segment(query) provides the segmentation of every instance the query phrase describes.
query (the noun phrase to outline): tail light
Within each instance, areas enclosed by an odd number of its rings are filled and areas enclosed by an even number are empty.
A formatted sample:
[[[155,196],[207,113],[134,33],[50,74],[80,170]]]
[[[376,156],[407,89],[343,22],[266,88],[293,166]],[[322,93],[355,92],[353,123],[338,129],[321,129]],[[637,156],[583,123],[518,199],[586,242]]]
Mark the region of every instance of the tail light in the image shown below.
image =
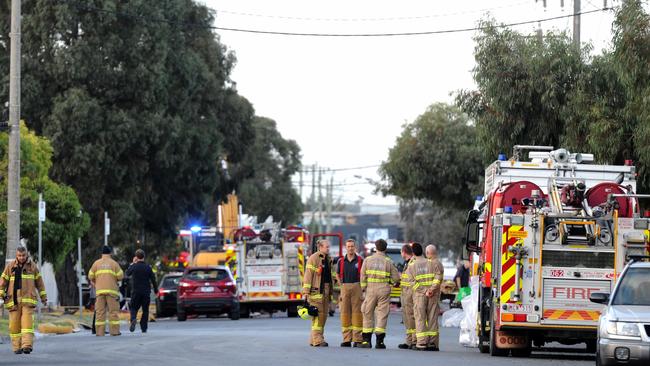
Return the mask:
[[[184,292],[185,292],[195,286],[191,283],[183,280],[184,281],[180,281],[178,285],[178,293],[180,297]]]
[[[218,286],[223,290],[227,290],[232,293],[235,294],[237,291],[236,283],[232,281],[228,280],[227,280],[219,283]]]

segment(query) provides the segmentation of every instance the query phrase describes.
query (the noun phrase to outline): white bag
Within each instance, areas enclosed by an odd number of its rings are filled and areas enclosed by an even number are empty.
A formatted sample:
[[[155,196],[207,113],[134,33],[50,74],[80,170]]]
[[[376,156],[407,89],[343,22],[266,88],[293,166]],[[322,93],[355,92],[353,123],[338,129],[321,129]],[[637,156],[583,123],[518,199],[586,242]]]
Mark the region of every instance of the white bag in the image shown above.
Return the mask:
[[[476,328],[477,324],[478,306],[479,280],[478,276],[472,276],[470,280],[471,294],[462,299],[461,303],[462,305],[464,316],[460,323],[460,328],[459,343],[466,347],[478,347],[478,338]]]

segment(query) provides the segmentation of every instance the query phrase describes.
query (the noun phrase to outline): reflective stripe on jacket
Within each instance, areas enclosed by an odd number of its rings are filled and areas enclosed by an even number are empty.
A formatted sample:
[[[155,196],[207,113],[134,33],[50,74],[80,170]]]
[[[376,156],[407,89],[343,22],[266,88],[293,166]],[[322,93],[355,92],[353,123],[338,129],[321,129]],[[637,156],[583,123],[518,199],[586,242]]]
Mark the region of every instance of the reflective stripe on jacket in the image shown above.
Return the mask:
[[[442,281],[443,273],[443,267],[437,259],[429,260],[423,257],[416,257],[416,260],[408,266],[407,273],[412,280],[412,290],[419,293],[424,293],[429,289],[435,290],[439,288]]]
[[[377,286],[381,286],[390,287],[390,284],[398,284],[400,277],[399,273],[393,263],[391,259],[382,252],[377,252],[363,261],[361,272],[361,287],[364,288],[368,286],[374,287]]]
[[[5,297],[5,308],[11,310],[15,308],[18,303],[34,307],[36,306],[39,296],[43,304],[47,302],[47,298],[44,283],[40,272],[36,263],[29,257],[22,268],[21,279],[21,287],[18,300],[14,299],[14,290],[15,268],[18,268],[18,262],[15,260],[5,267],[0,279],[0,296]]]
[[[93,263],[88,276],[91,281],[94,281],[97,296],[104,295],[110,295],[119,298],[119,292],[118,281],[123,279],[124,274],[118,263],[111,258],[110,255],[102,255],[102,257]]]
[[[328,260],[331,274],[330,288],[334,288],[334,283],[337,282],[337,275],[330,256],[328,254],[327,256],[319,252],[316,252],[310,256],[307,262],[303,282],[303,287],[302,291],[303,295],[315,294],[322,293],[321,283],[322,281],[323,261]]]

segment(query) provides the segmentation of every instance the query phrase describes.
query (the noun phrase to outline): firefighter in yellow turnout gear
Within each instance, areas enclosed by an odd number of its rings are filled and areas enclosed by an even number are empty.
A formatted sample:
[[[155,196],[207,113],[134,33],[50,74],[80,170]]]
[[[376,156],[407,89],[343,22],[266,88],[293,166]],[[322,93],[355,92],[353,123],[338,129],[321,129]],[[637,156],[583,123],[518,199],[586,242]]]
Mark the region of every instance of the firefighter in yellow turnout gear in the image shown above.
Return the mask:
[[[364,348],[372,348],[371,342],[373,330],[376,336],[376,349],[385,349],[384,339],[386,334],[386,326],[390,308],[390,293],[392,284],[398,284],[400,279],[399,274],[392,261],[385,253],[387,246],[386,240],[380,239],[375,242],[376,253],[364,260],[361,271],[361,286],[365,291],[365,298],[362,304],[363,322],[362,336],[363,342],[357,347]]]
[[[96,301],[95,305],[96,317],[95,327],[97,336],[104,336],[105,332],[107,309],[108,311],[108,317],[109,331],[111,336],[117,336],[121,335],[120,330],[119,307],[119,289],[118,282],[123,279],[124,274],[118,263],[111,258],[112,249],[105,245],[102,250],[102,257],[94,262],[89,273],[89,278],[96,290]]]
[[[33,322],[34,318],[33,314],[39,297],[43,304],[48,303],[43,280],[38,267],[29,256],[26,248],[21,246],[16,249],[16,259],[6,266],[1,276],[0,283],[0,292],[5,302],[5,308],[9,310],[9,331],[14,353],[19,354],[23,353],[27,354],[31,353],[33,349],[34,327]]]
[[[361,311],[362,297],[362,292],[360,284],[360,275],[363,262],[362,258],[356,254],[356,242],[352,239],[346,240],[346,256],[339,259],[338,268],[339,283],[341,283],[341,291],[339,305],[343,341],[340,347],[357,347],[362,341],[361,333],[363,320]]]
[[[422,247],[419,243],[414,243],[412,247],[416,259],[409,267],[407,274],[413,279],[412,286],[413,291],[414,313],[416,328],[416,350],[421,350],[438,351],[438,308],[437,304],[439,300],[440,284],[442,280],[443,272],[442,267],[437,260],[430,260],[422,256],[423,252]],[[432,250],[429,246],[426,251]]]
[[[329,308],[329,302],[334,283],[337,279],[329,253],[330,242],[325,239],[318,240],[318,251],[310,256],[307,262],[303,283],[303,288],[302,293],[307,301],[311,306],[315,306],[318,310],[318,316],[312,318],[310,338],[310,345],[316,347],[327,347],[328,343],[324,339],[324,327],[327,319]]]
[[[415,348],[416,341],[415,332],[416,332],[413,304],[412,281],[407,271],[410,265],[415,260],[411,246],[407,244],[404,244],[401,250],[401,257],[405,260],[400,282],[401,292],[400,300],[402,311],[403,323],[406,329],[406,338],[404,343],[398,345],[398,349],[410,349]]]

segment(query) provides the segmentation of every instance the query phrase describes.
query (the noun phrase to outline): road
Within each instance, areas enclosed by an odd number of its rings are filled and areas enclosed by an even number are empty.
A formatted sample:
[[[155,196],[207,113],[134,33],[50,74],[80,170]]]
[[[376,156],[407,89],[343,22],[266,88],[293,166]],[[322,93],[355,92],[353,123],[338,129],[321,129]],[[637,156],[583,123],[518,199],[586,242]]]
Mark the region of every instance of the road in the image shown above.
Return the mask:
[[[151,324],[148,334],[130,333],[123,325],[122,336],[99,338],[91,335],[89,331],[63,336],[47,336],[38,340],[35,346],[35,352],[29,355],[15,355],[11,352],[9,343],[0,345],[0,365],[46,365],[50,366],[105,365],[262,365],[305,366],[309,357],[320,365],[478,365],[485,366],[524,365],[529,366],[542,365],[549,366],[564,365],[581,366],[594,364],[593,355],[577,354],[534,354],[530,359],[504,358],[495,358],[479,353],[477,349],[469,349],[458,345],[458,328],[441,328],[441,352],[420,352],[396,349],[403,339],[400,313],[392,313],[389,321],[387,341],[388,350],[344,349],[337,347],[341,340],[338,316],[330,318],[326,326],[326,337],[330,348],[313,348],[308,345],[309,321],[281,317],[264,317],[232,321],[226,318],[210,319],[205,318],[191,319],[182,323],[172,319],[164,319]]]

